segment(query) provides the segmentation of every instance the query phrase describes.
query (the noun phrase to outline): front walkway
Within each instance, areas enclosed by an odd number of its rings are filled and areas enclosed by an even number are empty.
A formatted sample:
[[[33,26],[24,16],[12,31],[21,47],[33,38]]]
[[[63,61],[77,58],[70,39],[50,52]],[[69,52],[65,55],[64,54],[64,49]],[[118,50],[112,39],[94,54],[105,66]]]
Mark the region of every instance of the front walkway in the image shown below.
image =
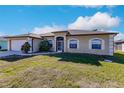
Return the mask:
[[[25,54],[21,52],[17,51],[3,51],[5,52],[0,52],[0,58],[12,55],[19,55],[24,56],[28,56],[41,55],[50,54],[54,54],[58,52],[47,52],[37,53],[33,53]]]

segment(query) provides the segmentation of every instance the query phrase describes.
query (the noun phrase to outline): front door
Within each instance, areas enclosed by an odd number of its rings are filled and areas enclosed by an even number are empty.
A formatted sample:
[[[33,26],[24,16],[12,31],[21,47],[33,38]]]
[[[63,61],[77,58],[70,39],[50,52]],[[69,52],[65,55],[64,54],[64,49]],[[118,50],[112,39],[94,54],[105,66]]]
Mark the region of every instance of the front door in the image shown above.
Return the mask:
[[[63,37],[57,37],[56,44],[56,51],[59,52],[64,52],[64,41]]]
[[[64,46],[63,48],[64,44],[62,41],[58,41],[60,42],[57,42],[57,52],[63,52],[64,50]]]

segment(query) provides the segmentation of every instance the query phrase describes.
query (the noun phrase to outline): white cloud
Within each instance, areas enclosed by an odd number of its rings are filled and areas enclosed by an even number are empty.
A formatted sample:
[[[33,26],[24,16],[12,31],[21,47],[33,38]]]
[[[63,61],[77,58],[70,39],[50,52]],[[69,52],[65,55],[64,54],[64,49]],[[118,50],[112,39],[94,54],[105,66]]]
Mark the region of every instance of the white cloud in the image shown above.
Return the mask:
[[[46,26],[40,27],[35,27],[32,32],[37,34],[41,34],[55,31],[60,31],[65,29],[65,27],[63,26],[54,25],[50,26]]]
[[[82,17],[84,16],[79,16],[74,22],[68,25],[68,29],[78,29],[89,30],[98,29],[102,30],[106,30],[110,31],[111,29],[112,28],[118,26],[120,21],[119,17],[114,17],[108,14],[109,13],[104,13],[98,12],[92,16],[88,16]],[[52,26],[47,25],[45,26],[39,27],[35,27],[32,32],[38,34],[46,33],[55,31],[59,31],[67,29],[64,27],[66,26],[54,25],[50,25]],[[115,40],[117,40],[124,39],[124,35],[123,33],[119,33],[115,38]]]
[[[114,6],[116,5],[108,5],[105,7],[109,8],[113,8],[117,6],[118,5]]]
[[[104,6],[102,5],[84,5],[85,8],[102,8]]]
[[[120,21],[119,17],[113,17],[107,13],[104,13],[98,12],[92,16],[88,16],[82,17],[84,16],[79,16],[76,20],[76,21],[68,25],[68,28],[71,29],[80,29],[89,30],[98,29],[103,30],[112,29],[110,28],[118,26]]]
[[[98,8],[98,9],[103,7],[110,8],[108,9],[113,8],[116,6],[112,5],[105,5],[107,6],[103,5],[85,5],[82,7],[88,8]],[[81,7],[83,6],[79,6]]]

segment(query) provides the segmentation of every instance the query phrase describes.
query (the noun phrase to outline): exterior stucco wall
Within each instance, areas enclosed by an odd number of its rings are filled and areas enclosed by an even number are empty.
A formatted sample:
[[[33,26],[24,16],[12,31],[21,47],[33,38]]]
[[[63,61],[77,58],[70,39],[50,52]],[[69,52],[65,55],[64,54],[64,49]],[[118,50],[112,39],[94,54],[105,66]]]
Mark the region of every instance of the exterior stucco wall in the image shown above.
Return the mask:
[[[52,51],[56,51],[56,37],[63,36],[64,38],[64,43],[65,41],[64,48],[65,46],[64,52],[75,53],[90,53],[94,54],[107,55],[113,55],[114,49],[113,50],[113,45],[114,41],[113,43],[114,38],[113,35],[96,35],[82,36],[65,36],[65,33],[59,33],[61,34],[57,33],[56,32],[55,37],[45,37],[49,40],[53,40],[53,44]],[[101,50],[90,49],[90,40],[94,38],[98,38],[103,40],[104,42],[104,48]],[[76,49],[71,49],[68,47],[69,43],[70,38],[71,39],[75,39],[79,40],[79,47]]]
[[[109,35],[109,55],[113,55],[114,53],[114,35]]]
[[[27,42],[29,43],[31,47],[30,46],[30,51],[28,52],[32,53],[33,52],[32,49],[32,38],[27,38],[26,41]]]
[[[12,50],[12,45],[13,46],[15,46],[11,44],[13,43],[12,42],[12,41],[17,40],[23,40],[28,41],[28,38],[10,38],[6,40],[8,41],[8,45],[7,43],[8,48],[9,51]],[[16,44],[15,47],[16,46],[17,46]]]
[[[56,51],[56,38],[58,37],[62,37],[60,36],[64,37],[64,52],[75,53],[89,53],[93,54],[108,55],[113,55],[113,42],[114,38],[113,35],[96,35],[80,36],[66,36],[66,33],[55,33],[55,36],[45,37],[47,40],[52,40],[53,45],[51,49],[51,51]],[[98,38],[103,40],[104,42],[104,48],[102,50],[98,50],[92,49],[90,47],[90,40],[95,38]],[[69,40],[72,39],[77,39],[79,44],[78,48],[76,49],[71,49],[67,46],[69,45]],[[37,39],[33,38],[33,52],[38,52],[39,49],[39,45],[41,41],[41,39]],[[8,48],[10,51],[10,43],[11,45],[10,39],[11,41],[14,40],[25,40],[29,42],[32,47],[32,38],[27,38],[27,37],[25,38],[14,38],[8,39],[9,43],[8,41]],[[123,45],[123,52],[124,50],[124,43]]]
[[[60,32],[58,33],[53,33],[55,34],[54,39],[54,43],[55,41],[54,45],[55,43],[54,51],[56,51],[56,38],[59,37],[63,37],[64,39],[64,52],[68,51],[66,50],[67,48],[66,49],[67,44],[66,46],[67,42],[66,44],[67,39],[66,41],[66,34],[68,34],[64,32]]]
[[[33,52],[37,52],[39,49],[39,44],[41,40],[40,39],[36,39],[25,37],[26,38],[12,38],[8,39],[8,50],[12,50],[9,48],[12,48],[12,46],[16,46],[17,45],[12,45],[12,42],[16,40],[19,44],[19,41],[23,41],[22,40],[25,42],[29,42],[29,43],[31,47],[29,52]],[[33,39],[33,51],[32,50],[32,39]],[[11,46],[10,47],[10,45],[11,45]],[[18,47],[17,46],[17,48],[18,48]],[[21,51],[21,50],[20,49],[20,51]]]
[[[41,39],[33,39],[33,52],[38,52],[39,50],[39,45],[41,41]]]
[[[116,49],[118,51],[122,51],[122,44],[115,44],[114,48],[116,52]]]
[[[124,52],[124,43],[122,43],[122,52]]]
[[[124,43],[117,43],[117,45],[116,43],[114,47],[115,51],[118,50],[116,51],[120,51],[124,52]]]
[[[95,54],[106,55],[110,55],[109,50],[110,52],[109,48],[110,48],[109,44],[110,46],[109,42],[110,44],[109,39],[109,35],[94,35],[90,36],[67,36],[66,40],[67,38],[66,42],[67,40],[66,44],[67,42],[66,46],[67,44],[66,49],[67,51],[65,52],[76,53],[90,53]],[[104,49],[103,50],[99,50],[91,49],[89,47],[89,40],[94,38],[99,38],[104,40]],[[72,38],[74,39],[78,39],[79,41],[79,48],[75,49],[70,49],[68,46],[68,40]]]

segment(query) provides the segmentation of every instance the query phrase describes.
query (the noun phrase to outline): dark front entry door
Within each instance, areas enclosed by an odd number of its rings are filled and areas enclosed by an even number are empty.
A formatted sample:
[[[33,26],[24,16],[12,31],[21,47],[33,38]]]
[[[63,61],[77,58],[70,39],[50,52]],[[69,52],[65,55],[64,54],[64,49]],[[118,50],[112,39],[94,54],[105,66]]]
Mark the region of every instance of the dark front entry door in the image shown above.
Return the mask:
[[[56,40],[56,51],[59,52],[64,52],[64,38],[62,37],[57,37]]]
[[[62,41],[58,41],[57,44],[57,52],[63,52],[64,50],[64,42]]]

